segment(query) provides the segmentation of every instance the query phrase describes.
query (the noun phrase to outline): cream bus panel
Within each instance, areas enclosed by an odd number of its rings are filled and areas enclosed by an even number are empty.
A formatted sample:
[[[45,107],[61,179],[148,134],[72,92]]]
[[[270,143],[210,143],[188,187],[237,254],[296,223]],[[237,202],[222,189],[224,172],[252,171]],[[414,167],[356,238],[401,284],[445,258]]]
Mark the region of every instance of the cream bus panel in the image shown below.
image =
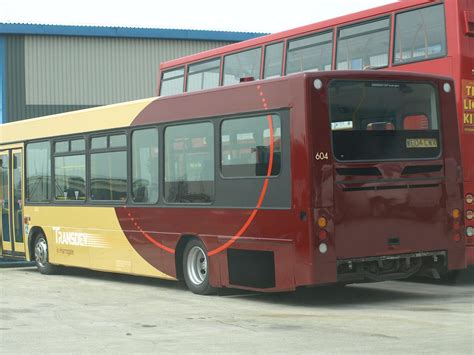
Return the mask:
[[[49,247],[49,257],[52,264],[66,265],[115,272],[157,277],[167,279],[175,279],[154,268],[139,255],[128,241],[120,225],[113,207],[83,207],[25,206],[25,215],[30,218],[29,228],[37,226],[42,228],[46,235]]]

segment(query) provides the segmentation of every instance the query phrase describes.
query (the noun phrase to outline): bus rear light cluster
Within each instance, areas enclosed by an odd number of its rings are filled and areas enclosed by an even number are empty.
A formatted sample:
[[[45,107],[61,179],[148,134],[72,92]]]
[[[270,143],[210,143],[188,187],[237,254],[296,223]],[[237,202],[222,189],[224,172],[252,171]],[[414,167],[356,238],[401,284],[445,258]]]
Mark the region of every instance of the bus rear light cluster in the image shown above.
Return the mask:
[[[452,227],[455,231],[459,231],[461,228],[461,214],[462,216],[461,210],[456,208],[457,209],[453,209],[451,215],[453,220],[452,221]]]
[[[453,224],[453,228],[455,231],[459,231],[461,228],[461,224],[457,221],[456,220]]]
[[[320,228],[318,232],[319,248],[319,250],[321,254],[325,254],[328,250],[328,246],[327,241],[329,235],[326,229],[328,222],[327,218],[323,216],[322,216],[318,218],[317,223],[318,227]]]
[[[453,219],[452,222],[452,227],[454,231],[454,233],[452,236],[452,240],[457,243],[461,241],[462,240],[461,233],[461,219],[462,213],[460,209],[455,208],[454,210],[453,208],[451,215]]]
[[[322,217],[318,218],[318,226],[321,228],[325,228],[327,225],[327,219],[325,217]]]
[[[474,198],[473,194],[467,194],[465,198],[466,203],[468,204],[472,204],[474,202]]]
[[[325,243],[321,243],[319,246],[319,250],[321,254],[325,254],[327,252],[328,248],[327,244]]]
[[[325,241],[327,239],[328,235],[327,231],[325,230],[320,230],[318,234],[318,237],[320,241]]]
[[[474,211],[470,210],[469,209],[466,213],[466,216],[467,220],[473,220],[474,218]]]
[[[458,220],[461,216],[461,211],[458,209],[453,209],[452,214],[452,216],[454,220]]]
[[[470,226],[466,228],[466,235],[469,237],[473,237],[474,235],[474,227]]]

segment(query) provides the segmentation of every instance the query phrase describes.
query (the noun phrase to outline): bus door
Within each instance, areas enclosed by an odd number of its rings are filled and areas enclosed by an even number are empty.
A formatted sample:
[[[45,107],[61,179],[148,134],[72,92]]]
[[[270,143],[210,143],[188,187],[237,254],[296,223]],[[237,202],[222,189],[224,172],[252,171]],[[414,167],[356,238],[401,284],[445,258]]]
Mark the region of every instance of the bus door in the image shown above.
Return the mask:
[[[22,149],[14,149],[0,152],[0,167],[1,171],[0,180],[0,196],[1,218],[0,222],[1,244],[1,250],[2,256],[9,256],[16,257],[25,255],[25,250],[23,230],[22,171],[23,166],[22,157]]]

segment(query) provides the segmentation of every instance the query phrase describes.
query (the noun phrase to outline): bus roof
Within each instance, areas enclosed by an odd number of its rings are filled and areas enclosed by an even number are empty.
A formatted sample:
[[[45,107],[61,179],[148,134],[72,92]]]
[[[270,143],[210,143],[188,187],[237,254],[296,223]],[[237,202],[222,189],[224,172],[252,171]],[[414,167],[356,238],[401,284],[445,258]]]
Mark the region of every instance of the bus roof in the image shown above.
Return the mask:
[[[397,2],[339,17],[308,25],[303,26],[285,31],[256,38],[210,50],[187,56],[164,62],[159,65],[161,70],[178,66],[188,63],[203,60],[222,55],[224,53],[228,53],[241,50],[284,39],[285,38],[312,32],[360,20],[377,16],[399,10],[432,3],[438,3],[444,0],[399,0]]]
[[[12,122],[0,125],[0,146],[4,144],[11,144],[26,140],[31,140],[54,136],[75,134],[129,126],[135,117],[151,102],[158,98],[155,97],[145,99],[79,110]]]

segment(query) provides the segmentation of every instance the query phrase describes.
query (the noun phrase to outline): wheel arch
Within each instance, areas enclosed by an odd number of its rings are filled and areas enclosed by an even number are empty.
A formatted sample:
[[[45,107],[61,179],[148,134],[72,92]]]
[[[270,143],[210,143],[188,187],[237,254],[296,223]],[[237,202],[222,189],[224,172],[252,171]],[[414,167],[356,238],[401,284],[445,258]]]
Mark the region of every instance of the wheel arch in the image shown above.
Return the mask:
[[[183,269],[183,257],[185,248],[187,243],[194,239],[201,240],[204,244],[204,242],[198,235],[190,234],[185,234],[180,237],[180,238],[176,246],[175,251],[175,261],[176,275],[176,279],[181,280],[184,278]]]
[[[34,245],[37,238],[41,233],[46,239],[47,240],[46,234],[42,228],[38,226],[33,226],[35,227],[32,227],[28,235],[28,252],[30,260],[31,261],[35,261]]]

